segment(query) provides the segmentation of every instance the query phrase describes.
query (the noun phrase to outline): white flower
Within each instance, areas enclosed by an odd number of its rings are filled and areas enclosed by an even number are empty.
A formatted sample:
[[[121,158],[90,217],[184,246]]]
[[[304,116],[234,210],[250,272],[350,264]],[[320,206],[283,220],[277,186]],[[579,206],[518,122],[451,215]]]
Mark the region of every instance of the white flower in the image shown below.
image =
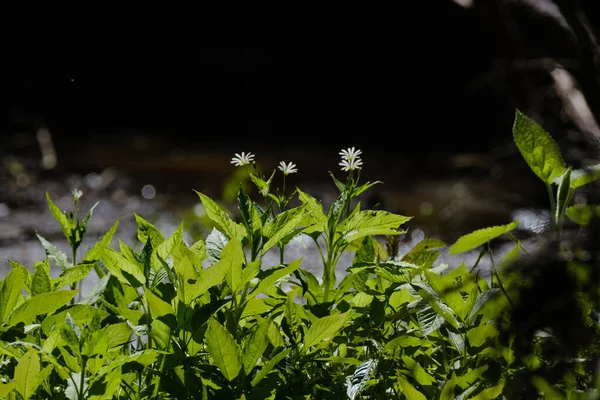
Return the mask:
[[[250,164],[254,162],[254,156],[252,153],[248,152],[248,153],[243,152],[240,154],[236,153],[234,158],[232,158],[231,163],[235,165],[236,166],[244,166]]]
[[[342,155],[342,160],[352,161],[359,156],[363,152],[359,149],[356,149],[356,151],[354,147],[345,150],[342,149],[339,154]]]
[[[296,165],[291,162],[287,163],[287,164],[283,161],[282,160],[279,164],[278,169],[282,171],[284,175],[288,175],[297,172],[297,168]]]
[[[342,171],[351,171],[359,169],[361,169],[362,164],[363,164],[361,159],[357,157],[356,158],[351,160],[344,159],[338,164],[342,167]]]
[[[83,194],[81,190],[76,188],[72,190],[73,198],[74,196],[74,201],[78,201],[81,197]]]

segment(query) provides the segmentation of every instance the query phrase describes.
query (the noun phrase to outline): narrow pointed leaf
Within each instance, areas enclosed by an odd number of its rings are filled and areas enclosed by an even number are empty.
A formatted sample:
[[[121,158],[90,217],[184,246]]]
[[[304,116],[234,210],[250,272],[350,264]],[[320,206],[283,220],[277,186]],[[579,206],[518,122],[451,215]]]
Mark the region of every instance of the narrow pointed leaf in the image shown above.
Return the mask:
[[[232,335],[218,322],[214,319],[210,319],[205,336],[208,350],[216,365],[228,381],[232,381],[239,373],[242,367],[240,352],[236,342]]]
[[[108,247],[105,247],[102,257],[104,264],[111,274],[113,275],[123,283],[129,285],[133,284],[123,275],[122,270],[132,275],[139,283],[144,284],[146,281],[143,271],[139,266],[134,264],[117,251]]]
[[[243,351],[243,365],[245,374],[248,376],[268,346],[268,331],[271,321],[267,319],[260,319],[256,325],[256,329],[252,332],[245,345]]]
[[[69,302],[76,294],[78,290],[63,290],[44,293],[29,298],[10,315],[9,325],[13,326],[21,322],[25,322],[36,316],[44,314],[51,314],[55,311]]]
[[[46,255],[55,262],[58,267],[63,271],[67,269],[71,266],[71,262],[68,259],[67,255],[61,251],[54,245],[48,241],[40,235],[36,233],[36,235],[42,244],[45,250]]]
[[[230,238],[237,238],[241,243],[247,235],[246,228],[241,224],[234,222],[229,216],[221,207],[209,197],[197,191],[195,191],[199,196],[204,207],[207,215],[215,224],[221,228],[223,232]]]
[[[486,243],[491,240],[496,238],[515,229],[518,225],[520,221],[514,221],[509,224],[491,227],[480,229],[460,237],[449,249],[449,254],[457,254],[467,252],[476,248]]]
[[[415,400],[427,400],[427,398],[410,383],[407,378],[400,374],[398,374],[397,379],[396,385],[399,391],[403,393],[406,399]]]
[[[137,236],[139,241],[144,244],[149,240],[150,240],[153,249],[156,249],[164,240],[162,233],[152,224],[139,215],[134,213],[137,225]]]
[[[39,384],[38,379],[38,375],[40,372],[40,364],[38,354],[35,349],[31,348],[25,354],[19,361],[15,368],[14,377],[17,392],[22,396],[24,400],[28,400],[33,395]]]
[[[72,221],[59,209],[51,199],[48,193],[46,193],[46,198],[51,212],[53,216],[59,223],[64,234],[65,238],[69,238],[71,235],[71,231],[73,227]]]
[[[87,252],[83,259],[83,263],[89,263],[97,261],[102,258],[102,254],[104,247],[110,247],[113,237],[119,224],[119,220],[116,220],[109,230],[105,233],[99,241],[95,243],[93,247]]]
[[[331,340],[336,336],[337,336],[343,327],[347,319],[348,315],[345,313],[343,314],[336,314],[323,317],[313,323],[306,333],[304,340],[304,349],[306,349],[317,344]]]
[[[23,297],[22,290],[25,280],[23,271],[19,269],[12,269],[6,276],[6,277],[3,281],[2,288],[0,291],[0,324],[7,321],[18,301]]]

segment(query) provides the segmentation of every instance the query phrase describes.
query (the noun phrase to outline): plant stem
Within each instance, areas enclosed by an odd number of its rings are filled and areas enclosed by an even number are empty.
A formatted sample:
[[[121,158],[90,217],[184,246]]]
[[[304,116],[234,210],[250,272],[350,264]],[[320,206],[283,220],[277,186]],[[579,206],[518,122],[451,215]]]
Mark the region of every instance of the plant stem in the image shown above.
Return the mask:
[[[80,399],[84,399],[84,392],[85,374],[85,370],[87,361],[87,357],[82,357],[82,366],[80,379],[79,388],[79,392],[78,394]]]

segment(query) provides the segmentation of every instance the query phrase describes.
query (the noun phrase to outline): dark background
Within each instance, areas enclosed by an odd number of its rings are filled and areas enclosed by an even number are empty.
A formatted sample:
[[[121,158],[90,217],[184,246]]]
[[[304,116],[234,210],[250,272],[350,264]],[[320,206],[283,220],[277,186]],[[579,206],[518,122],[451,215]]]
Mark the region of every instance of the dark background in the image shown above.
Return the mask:
[[[18,26],[7,39],[3,49],[3,96],[8,102],[5,131],[27,130],[35,123],[47,124],[59,147],[73,140],[84,141],[116,132],[123,135],[135,132],[165,136],[190,145],[219,144],[240,148],[249,143],[267,146],[329,146],[336,149],[347,145],[386,150],[412,155],[414,151],[465,151],[486,149],[510,137],[510,125],[514,110],[500,87],[493,85],[494,60],[507,50],[493,45],[496,33],[487,31],[476,11],[460,7],[450,0],[403,2],[400,8],[361,7],[326,16],[290,9],[280,13],[245,12],[233,8],[229,13],[190,8],[170,17],[147,17],[141,9],[139,16],[105,16],[91,12],[84,15],[52,15],[40,13],[15,13],[10,26]]]
[[[314,7],[247,9],[226,5],[219,10],[199,7],[126,10],[122,8],[52,11],[17,9],[5,14],[1,96],[5,99],[1,131],[8,140],[17,132],[28,132],[42,125],[48,128],[62,158],[74,150],[100,142],[111,143],[139,133],[161,138],[187,149],[214,147],[238,151],[263,148],[275,150],[292,147],[337,149],[353,145],[394,157],[420,158],[438,152],[445,154],[487,151],[511,146],[511,127],[516,107],[536,119],[554,134],[566,137],[564,116],[552,98],[548,73],[535,66],[536,60],[570,60],[590,105],[600,105],[600,90],[588,84],[598,78],[580,72],[587,59],[572,36],[550,15],[542,11],[546,7],[582,13],[597,26],[598,13],[593,12],[593,1],[476,1],[467,9],[450,0],[405,1],[396,7],[355,5],[332,10]]]

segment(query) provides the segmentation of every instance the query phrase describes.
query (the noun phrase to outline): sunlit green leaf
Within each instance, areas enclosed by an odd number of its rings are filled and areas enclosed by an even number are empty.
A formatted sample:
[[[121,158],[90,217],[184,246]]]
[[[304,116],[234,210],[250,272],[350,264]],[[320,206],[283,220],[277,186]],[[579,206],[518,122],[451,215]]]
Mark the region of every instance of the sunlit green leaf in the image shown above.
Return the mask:
[[[427,398],[419,391],[402,375],[398,373],[397,378],[396,386],[399,391],[403,393],[406,399],[415,400],[427,400]]]
[[[304,347],[306,350],[310,347],[320,343],[329,341],[336,337],[343,327],[347,320],[348,314],[344,313],[342,314],[336,314],[323,317],[313,323],[306,333],[304,340]]]
[[[468,234],[462,236],[449,248],[449,254],[457,254],[467,252],[476,248],[494,239],[515,229],[518,225],[520,221],[514,221],[509,224],[496,226],[480,229]]]
[[[532,170],[538,177],[548,185],[552,184],[554,179],[562,175],[566,171],[566,166],[561,154],[559,146],[545,130],[537,123],[517,110],[513,127],[513,134],[514,140],[521,154]]]
[[[23,298],[22,291],[25,282],[24,273],[21,269],[12,269],[6,276],[4,280],[0,292],[0,322],[6,322],[11,314],[18,301]]]
[[[38,353],[35,349],[30,348],[19,361],[15,368],[14,377],[17,392],[22,396],[24,400],[28,400],[35,392],[39,385],[38,376],[40,372],[40,365]]]
[[[146,289],[144,293],[145,293],[145,299],[147,300],[153,320],[163,316],[175,313],[174,312],[172,306],[168,303],[164,301],[153,293],[150,289]]]
[[[273,368],[291,352],[292,348],[288,348],[282,350],[270,359],[262,369],[256,374],[251,383],[254,388],[268,373],[272,371]]]
[[[241,224],[234,222],[229,216],[220,206],[209,197],[197,191],[195,191],[198,195],[205,209],[207,216],[230,238],[237,238],[241,243],[247,235],[246,228]]]
[[[261,249],[263,255],[264,254],[275,245],[278,243],[291,232],[295,230],[300,225],[304,218],[305,212],[305,206],[300,206],[285,211],[281,213],[274,219],[266,223],[263,229],[263,235],[268,239]]]
[[[93,268],[94,264],[89,263],[87,264],[79,264],[64,271],[57,277],[54,283],[54,289],[59,289],[65,286],[73,284],[78,282],[85,278]]]
[[[323,210],[322,204],[315,198],[297,188],[299,199],[305,206],[306,213],[302,224],[308,227],[303,231],[308,234],[324,232],[327,228],[327,217]]]
[[[46,193],[46,199],[53,217],[58,221],[60,225],[64,235],[68,239],[71,235],[71,231],[74,227],[72,221],[68,218],[64,212],[57,207],[50,197],[48,193]]]
[[[412,358],[406,355],[401,357],[408,370],[410,371],[411,375],[420,385],[424,385],[426,386],[431,385],[437,381],[416,361]]]
[[[134,264],[117,251],[108,247],[105,247],[102,257],[104,264],[111,274],[117,278],[121,282],[127,285],[132,285],[129,279],[124,276],[122,272],[123,271],[131,275],[141,284],[147,283],[144,274],[144,272],[138,265]]]
[[[285,276],[289,275],[299,268],[302,262],[302,258],[291,262],[288,266],[282,267],[274,267],[270,269],[265,272],[269,275],[264,275],[258,284],[253,291],[249,294],[249,298],[253,297],[264,291],[268,288],[272,286],[276,281]]]
[[[571,172],[570,181],[570,187],[573,189],[583,186],[596,180],[600,177],[600,164],[597,164],[589,166],[580,169],[576,169]]]
[[[51,314],[55,311],[69,302],[76,294],[78,290],[61,290],[52,292],[42,293],[36,296],[29,298],[14,311],[10,317],[9,325],[13,326],[21,322],[25,322],[36,316],[44,314]]]
[[[164,240],[162,233],[152,224],[139,215],[135,213],[134,214],[137,225],[137,236],[139,241],[145,244],[149,239],[152,245],[152,248],[156,249]]]
[[[268,346],[268,329],[271,323],[271,321],[267,319],[258,319],[254,329],[245,343],[243,350],[243,365],[245,374],[248,376]]]
[[[87,252],[83,259],[83,263],[91,263],[97,261],[101,259],[104,247],[110,247],[113,237],[119,224],[119,220],[116,220],[109,230],[105,233],[99,241],[95,243],[93,247]]]
[[[407,217],[379,210],[375,211],[366,210],[354,213],[337,226],[336,231],[343,237],[346,242],[351,242],[370,235],[398,235],[404,232],[397,229],[403,224],[412,219],[412,217]]]
[[[208,350],[216,365],[227,380],[231,381],[236,378],[242,368],[242,364],[240,350],[233,336],[215,319],[211,319],[208,324],[206,335],[206,341]]]

